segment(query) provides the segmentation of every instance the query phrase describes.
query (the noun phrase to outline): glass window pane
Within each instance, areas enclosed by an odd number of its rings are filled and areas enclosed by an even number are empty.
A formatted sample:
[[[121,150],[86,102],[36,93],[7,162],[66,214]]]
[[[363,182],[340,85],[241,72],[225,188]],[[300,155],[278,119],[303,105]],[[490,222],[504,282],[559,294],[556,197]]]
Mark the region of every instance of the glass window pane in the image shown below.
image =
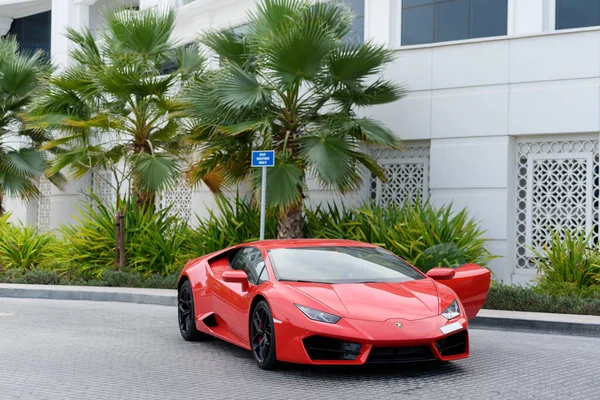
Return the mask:
[[[433,0],[403,0],[402,4],[403,8],[406,8],[416,6],[431,4],[435,1]]]
[[[436,10],[436,34],[435,41],[439,42],[466,39],[469,38],[469,0],[456,0],[438,4]]]
[[[349,6],[356,15],[358,17],[362,17],[364,16],[365,4],[365,0],[343,0],[343,4],[344,3]]]
[[[14,19],[8,34],[15,36],[20,45],[20,50],[25,53],[33,53],[39,50],[44,51],[48,56],[50,55],[51,33],[51,11],[32,15],[21,18]]]
[[[556,17],[556,29],[564,29],[594,26],[600,25],[600,0],[557,0]]]
[[[471,37],[476,38],[507,35],[507,0],[472,0],[471,19]]]
[[[402,45],[409,45],[429,43],[433,43],[433,20],[434,12],[433,5],[425,6],[404,9],[402,19]]]
[[[393,254],[383,249],[364,247],[300,247],[296,248],[281,248],[270,250],[268,255],[278,280],[307,281],[325,283],[394,282],[402,282],[423,279],[423,275],[414,268]]]
[[[345,37],[344,39],[347,43],[358,44],[362,44],[364,41],[364,17],[359,17],[361,18],[356,18],[353,24],[352,29]]]

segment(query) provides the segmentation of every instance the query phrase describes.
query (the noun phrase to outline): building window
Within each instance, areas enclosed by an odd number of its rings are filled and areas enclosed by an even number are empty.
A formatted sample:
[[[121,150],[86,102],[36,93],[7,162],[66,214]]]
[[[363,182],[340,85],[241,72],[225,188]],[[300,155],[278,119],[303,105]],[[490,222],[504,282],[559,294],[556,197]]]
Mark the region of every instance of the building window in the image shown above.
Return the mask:
[[[352,31],[347,35],[346,40],[352,43],[364,43],[364,26],[365,4],[365,0],[342,0],[352,11],[355,15],[355,19],[353,24]]]
[[[400,206],[407,202],[413,204],[427,198],[429,194],[429,146],[418,146],[414,145],[407,147],[404,151],[400,151],[384,147],[376,147],[371,150],[371,155],[383,169],[387,178],[387,182],[383,182],[373,175],[369,183],[369,194],[370,200],[382,206],[386,206],[394,204]]]
[[[600,25],[600,0],[556,0],[556,30],[596,26]]]
[[[502,36],[507,34],[507,21],[508,11],[507,0],[402,0],[402,45],[414,45],[485,37]]]
[[[591,137],[587,140],[526,142],[520,142],[517,146],[516,225],[517,269],[535,269],[534,253],[531,249],[541,251],[549,242],[553,229],[568,229],[575,232],[592,232],[592,245],[596,246],[599,241],[598,225],[599,221],[600,187],[599,140]]]
[[[8,34],[15,36],[20,45],[21,51],[31,53],[41,50],[50,56],[51,30],[51,11],[46,12],[15,19],[12,23],[11,28]]]

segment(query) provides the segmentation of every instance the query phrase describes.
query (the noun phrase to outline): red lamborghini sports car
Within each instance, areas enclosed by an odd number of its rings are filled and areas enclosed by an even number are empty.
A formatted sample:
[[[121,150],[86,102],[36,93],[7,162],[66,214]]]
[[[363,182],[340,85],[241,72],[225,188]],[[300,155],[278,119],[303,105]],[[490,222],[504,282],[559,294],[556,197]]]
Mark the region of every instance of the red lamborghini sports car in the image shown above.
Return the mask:
[[[469,264],[454,268],[435,268],[424,274],[392,253],[373,245],[354,241],[309,239],[305,240],[271,240],[239,245],[189,261],[184,267],[178,283],[178,315],[180,332],[185,340],[193,341],[214,337],[222,339],[251,351],[258,367],[271,370],[279,362],[310,364],[347,365],[427,361],[448,361],[467,358],[469,354],[468,320],[474,318],[485,301],[490,283],[490,271],[477,265]]]

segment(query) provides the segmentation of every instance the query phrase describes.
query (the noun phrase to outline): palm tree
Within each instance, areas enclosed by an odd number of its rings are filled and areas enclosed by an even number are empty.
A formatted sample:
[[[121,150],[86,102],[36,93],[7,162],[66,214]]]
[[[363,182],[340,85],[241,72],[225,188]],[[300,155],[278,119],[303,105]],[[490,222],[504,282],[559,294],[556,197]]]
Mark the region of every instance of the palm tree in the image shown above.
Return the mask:
[[[88,29],[81,32],[69,30],[67,34],[74,47],[71,53],[73,64],[50,79],[51,90],[37,101],[27,118],[31,127],[54,130],[58,135],[44,147],[61,149],[52,166],[53,173],[69,167],[74,177],[79,178],[89,172],[111,171],[118,182],[129,181],[139,209],[152,206],[156,193],[175,184],[179,178],[184,149],[180,128],[182,104],[178,99],[181,86],[190,79],[201,73],[204,68],[205,60],[197,46],[177,47],[171,38],[176,16],[175,11],[150,9],[142,11],[127,9],[110,9],[103,13],[104,29],[99,40]]]
[[[12,37],[0,38],[0,216],[4,213],[3,198],[7,196],[15,196],[28,199],[39,194],[36,182],[43,175],[46,165],[46,158],[40,148],[41,143],[44,139],[43,133],[29,130],[24,127],[22,114],[25,109],[40,90],[42,78],[51,71],[51,66],[41,51],[33,54],[20,54],[18,42]]]
[[[332,1],[312,3],[302,0],[262,0],[255,12],[250,14],[245,36],[238,35],[229,30],[207,33],[201,41],[220,57],[221,66],[204,79],[195,83],[189,93],[190,116],[195,122],[190,137],[201,145],[200,160],[188,174],[193,183],[202,181],[216,193],[249,177],[255,188],[260,184],[260,173],[250,169],[251,150],[276,149],[276,165],[268,170],[268,205],[278,210],[278,237],[283,238],[301,238],[303,229],[303,203],[307,196],[306,179],[310,173],[325,187],[339,189],[343,194],[356,189],[360,183],[361,169],[366,169],[381,179],[385,179],[382,169],[361,150],[361,142],[398,146],[399,142],[389,129],[373,119],[358,116],[356,110],[363,107],[392,102],[404,95],[402,88],[379,77],[385,65],[394,59],[391,52],[373,43],[349,43],[345,38],[351,28],[353,16],[344,5]]]

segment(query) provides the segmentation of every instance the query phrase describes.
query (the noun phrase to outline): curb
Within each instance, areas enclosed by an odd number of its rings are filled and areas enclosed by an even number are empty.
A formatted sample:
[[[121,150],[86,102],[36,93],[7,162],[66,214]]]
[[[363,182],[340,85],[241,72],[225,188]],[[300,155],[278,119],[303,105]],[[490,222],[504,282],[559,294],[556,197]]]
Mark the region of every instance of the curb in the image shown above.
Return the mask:
[[[469,322],[469,327],[479,329],[483,329],[501,331],[510,331],[562,335],[592,337],[600,338],[600,317],[594,316],[535,313],[492,310],[481,310],[477,317]]]
[[[157,289],[120,288],[102,287],[81,287],[34,285],[6,284],[0,284],[0,297],[15,298],[43,299],[60,300],[74,300],[93,301],[116,302],[169,306],[177,306],[176,290]]]
[[[68,286],[52,285],[0,284],[0,297],[15,298],[97,301],[130,303],[169,306],[177,306],[176,290],[155,289]],[[476,329],[484,329],[500,331],[510,331],[591,337],[600,337],[600,316],[591,316],[505,311],[482,309],[474,320],[469,321],[469,326]]]

